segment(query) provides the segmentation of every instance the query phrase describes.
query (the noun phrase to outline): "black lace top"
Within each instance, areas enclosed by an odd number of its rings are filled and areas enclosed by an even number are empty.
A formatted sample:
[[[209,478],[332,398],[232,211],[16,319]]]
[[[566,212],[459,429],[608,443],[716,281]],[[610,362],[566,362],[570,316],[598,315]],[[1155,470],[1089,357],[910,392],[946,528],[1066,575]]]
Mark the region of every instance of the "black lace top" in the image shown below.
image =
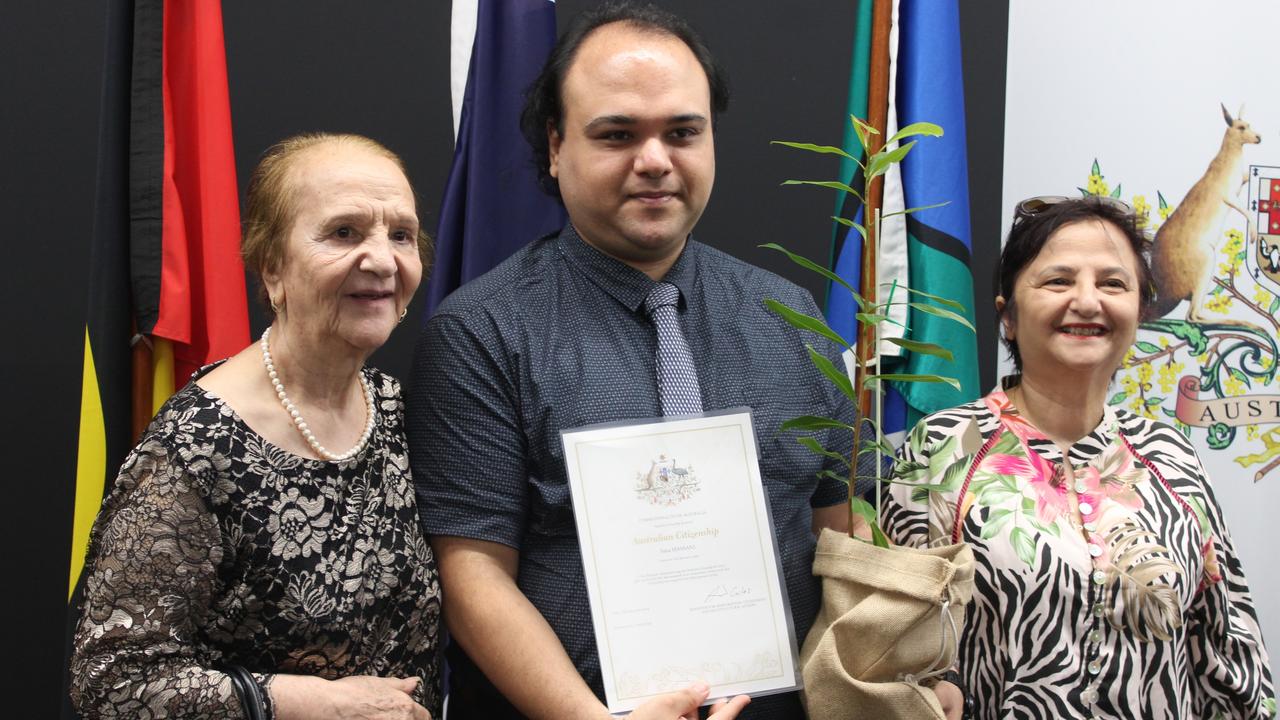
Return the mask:
[[[439,646],[440,591],[434,558],[419,527],[403,429],[403,406],[397,381],[375,370],[364,370],[375,391],[377,422],[370,442],[357,457],[337,463],[303,458],[275,447],[249,428],[225,402],[191,382],[165,404],[124,464],[91,532],[82,615],[74,638],[71,696],[83,714],[104,718],[244,717],[229,680],[217,667],[243,664],[268,689],[275,673],[306,674],[332,679],[350,675],[421,676],[417,700],[438,718],[441,704]]]

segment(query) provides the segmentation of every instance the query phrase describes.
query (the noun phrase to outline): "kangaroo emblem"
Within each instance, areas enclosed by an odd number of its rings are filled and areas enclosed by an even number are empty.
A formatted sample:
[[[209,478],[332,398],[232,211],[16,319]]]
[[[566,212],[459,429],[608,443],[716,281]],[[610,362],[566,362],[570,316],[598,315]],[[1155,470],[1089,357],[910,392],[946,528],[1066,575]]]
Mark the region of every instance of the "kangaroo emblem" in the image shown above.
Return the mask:
[[[1255,219],[1236,202],[1236,198],[1249,179],[1243,160],[1243,145],[1261,143],[1261,138],[1242,117],[1243,105],[1234,119],[1223,104],[1222,110],[1227,126],[1220,148],[1203,175],[1190,189],[1183,200],[1157,232],[1153,245],[1151,263],[1158,294],[1150,315],[1153,319],[1166,315],[1183,300],[1191,300],[1186,320],[1197,323],[1212,322],[1231,324],[1248,324],[1243,322],[1207,317],[1203,303],[1213,287],[1214,250],[1221,236],[1228,208],[1237,212],[1246,220],[1250,241],[1257,240]]]

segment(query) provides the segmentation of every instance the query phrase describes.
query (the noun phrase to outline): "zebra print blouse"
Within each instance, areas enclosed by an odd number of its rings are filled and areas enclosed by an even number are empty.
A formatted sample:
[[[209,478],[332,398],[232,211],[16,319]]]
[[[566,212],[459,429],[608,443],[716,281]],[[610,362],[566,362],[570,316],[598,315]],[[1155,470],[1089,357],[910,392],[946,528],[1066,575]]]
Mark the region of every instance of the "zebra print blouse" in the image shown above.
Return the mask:
[[[1108,407],[1098,428],[1071,447],[1066,468],[1059,447],[1023,419],[1000,390],[979,401],[929,416],[916,426],[898,454],[906,481],[944,485],[945,490],[933,493],[898,483],[887,493],[881,524],[893,542],[909,546],[941,545],[963,539],[973,547],[977,561],[976,588],[961,637],[958,667],[982,719],[1105,718],[1271,718],[1276,707],[1269,663],[1245,577],[1197,455],[1184,436],[1172,427]]]

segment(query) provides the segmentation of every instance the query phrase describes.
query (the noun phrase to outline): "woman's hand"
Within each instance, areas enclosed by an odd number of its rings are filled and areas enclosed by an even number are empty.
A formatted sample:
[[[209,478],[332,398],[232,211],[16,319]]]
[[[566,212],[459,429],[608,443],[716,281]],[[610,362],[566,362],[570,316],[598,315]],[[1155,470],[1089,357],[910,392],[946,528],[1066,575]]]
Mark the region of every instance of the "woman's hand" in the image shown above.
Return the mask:
[[[399,678],[387,678],[371,676],[352,676],[330,681],[314,677],[290,675],[277,675],[270,688],[278,720],[300,720],[318,718],[329,720],[432,720],[428,711],[416,702],[412,695],[421,680],[417,677]]]
[[[944,715],[947,720],[961,720],[965,703],[963,692],[955,684],[945,681],[939,681],[933,688],[938,700],[942,707]]]
[[[710,689],[705,683],[699,682],[678,691],[663,695],[646,702],[626,716],[630,720],[697,720],[699,707],[709,695]],[[750,701],[747,695],[740,695],[728,700],[721,700],[711,706],[708,720],[733,720]]]

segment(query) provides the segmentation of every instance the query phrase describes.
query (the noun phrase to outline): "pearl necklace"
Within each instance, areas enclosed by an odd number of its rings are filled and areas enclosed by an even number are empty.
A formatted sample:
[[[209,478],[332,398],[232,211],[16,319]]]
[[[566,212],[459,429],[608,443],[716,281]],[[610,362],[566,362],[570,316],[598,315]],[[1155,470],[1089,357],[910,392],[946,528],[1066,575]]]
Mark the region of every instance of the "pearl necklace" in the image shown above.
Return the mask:
[[[267,327],[261,337],[260,344],[264,365],[270,380],[283,407],[289,414],[296,428],[314,452],[325,460],[339,462],[347,460],[359,454],[367,444],[371,437],[375,422],[375,407],[372,387],[362,371],[359,376],[367,407],[367,420],[361,436],[355,445],[344,453],[334,454],[320,444],[299,412],[287,395],[272,361],[269,349],[269,336],[271,328]]]

